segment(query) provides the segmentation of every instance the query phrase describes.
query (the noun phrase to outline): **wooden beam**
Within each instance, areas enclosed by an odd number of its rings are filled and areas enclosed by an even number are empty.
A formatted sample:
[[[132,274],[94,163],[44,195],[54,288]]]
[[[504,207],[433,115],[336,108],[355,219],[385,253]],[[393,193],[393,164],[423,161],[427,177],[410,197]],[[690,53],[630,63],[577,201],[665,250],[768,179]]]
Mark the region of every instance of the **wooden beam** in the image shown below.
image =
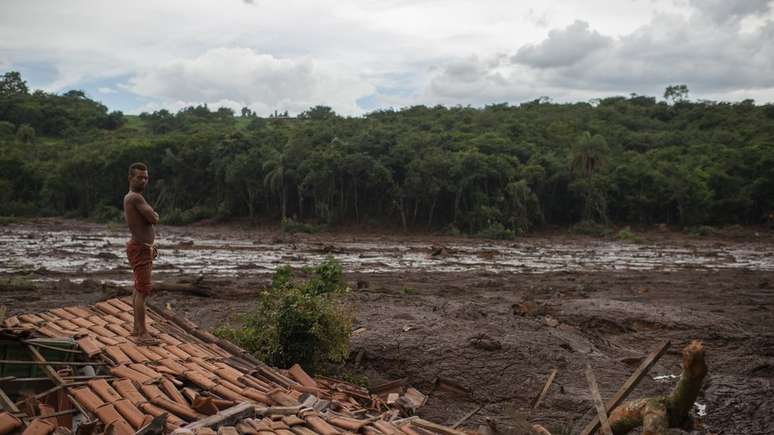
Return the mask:
[[[220,412],[216,414],[194,422],[190,423],[182,428],[195,432],[195,430],[199,428],[208,427],[215,430],[221,426],[233,426],[237,422],[246,418],[253,418],[255,415],[255,406],[253,403],[243,402]]]
[[[557,374],[558,370],[555,368],[552,369],[544,386],[541,392],[535,401],[532,408],[535,409],[540,405],[542,401],[545,397]]]
[[[601,423],[601,427],[603,435],[614,435],[608,421],[607,413],[600,393],[598,387],[595,376],[591,367],[587,362],[585,374],[591,390],[593,402],[597,412],[597,415]]]
[[[483,408],[483,405],[480,405],[465,415],[451,426],[452,429],[455,429],[466,421],[474,415]]]
[[[641,364],[638,368],[619,389],[614,396],[606,403],[606,412],[610,413],[614,409],[624,401],[647,373],[652,366],[663,356],[670,345],[670,341],[666,341],[658,346]],[[598,417],[595,416],[582,431],[580,435],[592,435],[599,427],[600,423]]]
[[[27,347],[31,353],[34,360],[40,363],[45,363],[43,370],[47,377],[53,381],[57,385],[63,385],[66,383],[53,368],[45,359],[35,346],[27,344]]]
[[[9,398],[4,391],[0,387],[0,404],[4,410],[13,413],[17,413],[21,412],[14,402]]]
[[[428,421],[421,418],[417,418],[411,422],[414,425],[420,427],[420,428],[447,435],[467,435],[467,433],[462,431],[457,430]]]

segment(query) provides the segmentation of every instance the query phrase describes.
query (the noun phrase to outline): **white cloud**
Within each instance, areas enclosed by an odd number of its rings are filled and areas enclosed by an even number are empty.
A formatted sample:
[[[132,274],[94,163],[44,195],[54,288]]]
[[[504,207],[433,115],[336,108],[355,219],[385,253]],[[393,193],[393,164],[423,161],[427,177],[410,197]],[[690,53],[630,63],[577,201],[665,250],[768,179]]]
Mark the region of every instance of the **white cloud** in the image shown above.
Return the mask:
[[[0,68],[32,70],[41,65],[47,73],[27,76],[32,85],[56,92],[92,85],[111,88],[125,94],[110,99],[151,108],[176,108],[203,103],[248,106],[263,114],[276,110],[302,111],[315,104],[328,104],[341,113],[361,113],[356,101],[367,96],[369,108],[378,103],[397,107],[414,104],[485,104],[504,101],[517,102],[546,95],[558,100],[631,93],[659,95],[667,84],[686,83],[696,97],[734,98],[772,88],[774,46],[771,1],[675,0],[564,0],[560,2],[481,0],[288,0],[281,2],[258,0],[182,0],[115,2],[80,0],[4,0],[0,2]],[[142,107],[118,107],[126,112],[137,112]]]
[[[588,23],[579,20],[564,29],[550,31],[547,39],[538,44],[522,46],[513,57],[512,61],[541,68],[546,68],[572,65],[599,50],[609,47],[612,43],[612,38],[601,35],[596,31],[590,29]]]
[[[99,87],[98,90],[99,93],[106,94],[114,94],[118,92],[114,89],[109,87]]]
[[[277,110],[298,113],[318,104],[330,106],[339,113],[352,114],[361,112],[354,101],[375,91],[373,86],[339,66],[326,64],[310,58],[280,59],[268,54],[260,54],[249,48],[219,48],[210,50],[195,58],[174,60],[143,71],[129,81],[124,88],[136,94],[172,102],[208,102],[216,108],[218,104],[237,109],[246,106],[250,107],[260,114],[267,114]]]

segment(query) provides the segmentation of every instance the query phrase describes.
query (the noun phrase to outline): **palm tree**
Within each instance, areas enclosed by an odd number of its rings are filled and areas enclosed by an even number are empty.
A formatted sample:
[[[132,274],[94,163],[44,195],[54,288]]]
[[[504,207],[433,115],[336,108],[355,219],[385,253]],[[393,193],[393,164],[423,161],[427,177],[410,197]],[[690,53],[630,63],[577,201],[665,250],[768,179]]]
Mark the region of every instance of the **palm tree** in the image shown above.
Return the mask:
[[[263,169],[266,174],[264,178],[264,185],[269,188],[272,192],[280,194],[282,217],[283,222],[286,218],[287,214],[287,192],[288,160],[286,153],[275,150],[263,165]]]

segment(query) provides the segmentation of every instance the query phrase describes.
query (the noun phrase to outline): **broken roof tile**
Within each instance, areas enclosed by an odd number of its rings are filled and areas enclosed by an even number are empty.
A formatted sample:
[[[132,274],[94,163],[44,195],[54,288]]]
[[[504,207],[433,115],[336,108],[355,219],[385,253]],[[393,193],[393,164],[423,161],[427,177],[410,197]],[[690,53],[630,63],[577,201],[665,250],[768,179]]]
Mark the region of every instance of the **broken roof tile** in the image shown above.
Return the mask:
[[[164,358],[164,357],[155,352],[148,346],[141,345],[136,347],[136,350],[143,354],[148,360],[153,361],[158,361]]]
[[[75,314],[63,308],[56,308],[49,311],[51,313],[62,319],[71,320],[75,318],[80,316]]]
[[[129,356],[124,353],[119,346],[107,346],[104,350],[111,359],[116,363],[120,365],[133,363]]]
[[[116,316],[122,311],[111,304],[105,301],[101,302],[99,302],[95,304],[96,309],[97,308],[104,313]]]
[[[268,405],[272,405],[274,403],[269,396],[262,392],[252,387],[248,387],[242,390],[242,394],[252,400]]]
[[[4,435],[8,434],[22,426],[22,422],[18,418],[7,412],[0,412],[0,435]]]
[[[75,388],[70,389],[70,392],[77,401],[80,404],[88,410],[94,413],[98,407],[104,404],[103,400],[99,397],[87,386]]]
[[[88,328],[95,325],[94,323],[84,318],[77,317],[70,320],[71,322],[79,327],[84,328]]]
[[[216,383],[199,370],[188,370],[183,373],[183,377],[185,378],[194,384],[206,390],[209,390],[216,386]]]
[[[22,432],[22,435],[47,435],[54,431],[55,427],[56,426],[42,419],[39,418],[32,421],[30,425]]]
[[[191,355],[185,352],[178,347],[179,346],[169,344],[169,345],[165,346],[165,349],[179,358],[185,360],[191,357]]]
[[[63,309],[77,317],[86,318],[94,314],[94,313],[90,311],[87,307],[79,306],[72,306],[68,307],[64,307]]]
[[[113,332],[107,329],[103,326],[97,325],[87,328],[98,336],[109,337],[113,338],[117,335]]]
[[[19,316],[18,316],[20,321],[27,323],[31,323],[35,325],[44,324],[42,323],[47,322],[42,318],[34,314],[23,314]]]
[[[111,323],[105,326],[108,330],[113,331],[116,335],[124,337],[130,337],[132,332],[128,330],[121,325],[119,324]]]
[[[162,378],[162,375],[148,366],[143,364],[135,363],[137,364],[130,364],[129,367],[134,370],[139,372],[153,379],[154,380],[158,380]]]
[[[286,392],[279,388],[269,391],[267,394],[273,401],[279,405],[284,406],[294,406],[299,404],[299,402],[288,395]]]
[[[317,415],[309,415],[305,417],[305,419],[308,425],[313,428],[315,432],[324,435],[336,435],[340,433],[338,430]]]
[[[141,385],[142,394],[150,401],[158,397],[167,397],[156,385],[149,384],[147,385]]]
[[[189,407],[173,401],[165,397],[158,396],[150,400],[152,404],[153,404],[172,413],[181,418],[188,421],[195,421],[205,417],[205,415],[196,412],[196,411]]]
[[[188,402],[182,394],[169,379],[164,378],[160,383],[162,390],[166,393],[169,398],[178,403],[188,406]]]
[[[134,404],[129,400],[125,399],[121,399],[114,402],[113,405],[120,415],[136,430],[148,423],[151,417],[145,414]]]
[[[87,385],[103,400],[108,403],[111,403],[116,401],[122,399],[122,397],[113,387],[109,385],[105,379],[95,379],[87,382]]]
[[[288,371],[289,375],[300,384],[305,386],[310,387],[318,388],[318,385],[311,376],[310,376],[303,370],[299,364],[294,364]]]
[[[55,321],[54,323],[62,329],[64,330],[77,331],[82,326],[77,325],[74,323],[68,320],[60,319],[62,320]]]
[[[154,379],[125,365],[119,365],[119,366],[110,368],[110,372],[115,376],[130,379],[141,384],[146,384],[154,381]]]
[[[116,347],[120,344],[124,343],[125,341],[126,340],[122,341],[115,337],[108,337],[97,335],[96,334],[96,339],[102,343],[110,347]]]
[[[95,315],[91,315],[86,318],[86,319],[93,323],[93,324],[101,326],[105,326],[108,322],[101,317],[102,316]]]
[[[131,426],[118,412],[112,404],[106,404],[101,406],[96,410],[96,414],[101,421],[105,424],[107,433],[110,433],[107,427],[112,427],[116,435],[133,435],[134,431]]]
[[[122,379],[114,382],[113,385],[114,389],[119,392],[120,395],[131,402],[136,406],[147,400],[135,387],[133,382],[129,379]]]
[[[124,312],[131,312],[133,311],[133,307],[120,299],[116,298],[115,298],[105,301],[108,303],[114,306],[120,310]]]
[[[176,360],[166,358],[158,360],[158,363],[162,366],[168,368],[176,374],[180,376],[186,371],[190,369],[180,364]]]
[[[19,326],[20,322],[17,316],[7,317],[3,322],[3,325],[8,328],[14,328]]]
[[[222,385],[216,385],[210,389],[212,392],[226,399],[230,400],[234,400],[240,402],[245,402],[249,401],[249,399],[235,391],[228,388]]]
[[[166,333],[162,333],[158,335],[159,339],[163,341],[169,345],[175,345],[175,346],[183,343],[183,342],[172,336]]]
[[[119,345],[120,350],[130,358],[136,363],[142,363],[151,360],[141,352],[139,351],[137,345],[126,343]]]

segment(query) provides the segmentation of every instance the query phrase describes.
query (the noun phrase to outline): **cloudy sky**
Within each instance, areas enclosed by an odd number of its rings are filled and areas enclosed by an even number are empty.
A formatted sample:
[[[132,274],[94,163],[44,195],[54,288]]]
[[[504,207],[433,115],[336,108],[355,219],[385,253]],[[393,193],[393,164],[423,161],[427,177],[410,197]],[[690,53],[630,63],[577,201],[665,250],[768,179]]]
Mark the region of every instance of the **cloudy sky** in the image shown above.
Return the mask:
[[[204,103],[238,109],[246,105],[263,116],[276,110],[297,113],[317,104],[329,105],[342,114],[357,115],[381,108],[398,108],[416,104],[481,105],[504,102],[516,104],[546,95],[556,101],[586,101],[593,98],[634,93],[660,97],[668,84],[688,84],[692,98],[735,101],[753,97],[758,103],[774,102],[774,0],[566,0],[562,1],[504,0],[211,0],[116,1],[108,0],[0,0],[0,72],[19,70],[31,87],[57,93],[80,88],[112,109],[132,113]]]

